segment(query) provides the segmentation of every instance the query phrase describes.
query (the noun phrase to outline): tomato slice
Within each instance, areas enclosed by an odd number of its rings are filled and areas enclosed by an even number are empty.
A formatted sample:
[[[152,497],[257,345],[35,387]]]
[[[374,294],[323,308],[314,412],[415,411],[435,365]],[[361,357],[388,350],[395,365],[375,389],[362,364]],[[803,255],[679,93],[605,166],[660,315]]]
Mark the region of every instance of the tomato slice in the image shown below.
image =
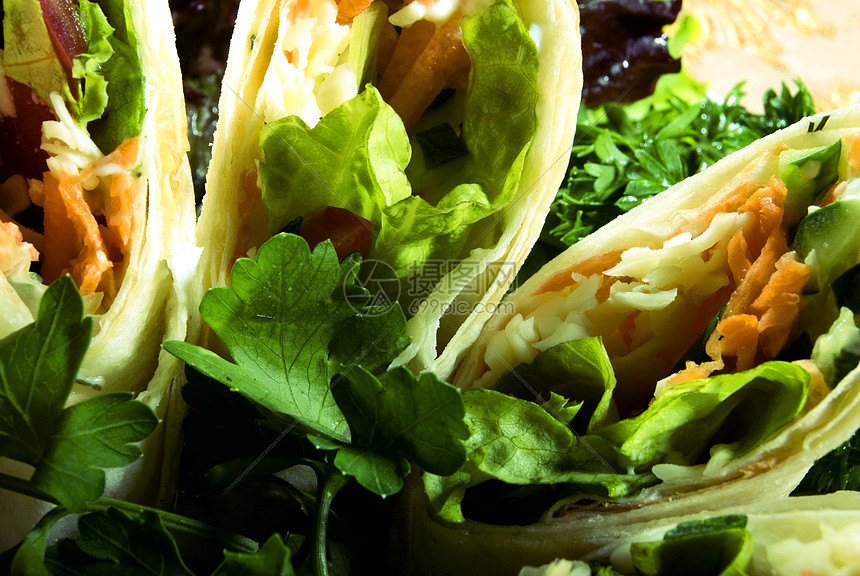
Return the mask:
[[[338,258],[342,259],[351,253],[358,251],[365,259],[368,255],[372,244],[374,223],[362,217],[347,209],[330,206],[316,214],[303,219],[300,228],[300,234],[308,243],[312,249],[321,242],[327,239],[331,240],[336,250]]]
[[[6,77],[16,112],[16,117],[0,117],[0,183],[17,174],[30,178],[42,179],[42,174],[47,170],[47,153],[41,149],[42,124],[47,121],[56,119],[51,109],[26,86]]]
[[[75,56],[86,51],[87,44],[81,23],[78,17],[76,8],[72,0],[40,0],[43,17],[56,52],[61,63],[65,69],[71,84],[72,80],[72,61]]]

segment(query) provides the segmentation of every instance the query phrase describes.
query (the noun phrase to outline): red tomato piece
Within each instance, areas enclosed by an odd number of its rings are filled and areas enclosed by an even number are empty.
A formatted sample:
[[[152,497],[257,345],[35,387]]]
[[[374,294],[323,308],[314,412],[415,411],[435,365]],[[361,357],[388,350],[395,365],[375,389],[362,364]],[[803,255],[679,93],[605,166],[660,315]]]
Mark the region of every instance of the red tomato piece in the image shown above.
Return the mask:
[[[321,242],[327,239],[331,240],[336,250],[339,260],[354,252],[360,252],[365,259],[368,255],[372,244],[374,223],[362,217],[347,209],[330,206],[316,214],[303,219],[300,228],[300,234],[308,243],[312,249]]]

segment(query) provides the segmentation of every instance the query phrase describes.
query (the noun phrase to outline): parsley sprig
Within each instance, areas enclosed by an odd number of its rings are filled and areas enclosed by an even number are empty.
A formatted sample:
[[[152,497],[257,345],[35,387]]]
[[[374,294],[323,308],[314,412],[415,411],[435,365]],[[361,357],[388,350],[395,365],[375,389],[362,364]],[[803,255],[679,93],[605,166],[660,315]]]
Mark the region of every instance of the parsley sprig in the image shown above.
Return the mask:
[[[794,123],[815,112],[811,95],[799,80],[794,94],[784,83],[780,92],[770,90],[763,96],[763,113],[752,113],[741,103],[744,93],[740,83],[720,102],[705,96],[703,88],[684,76],[664,76],[654,96],[630,105],[609,105],[591,109],[583,107],[579,112],[576,142],[572,150],[568,176],[558,193],[552,209],[550,237],[570,245],[651,197],[762,137]]]

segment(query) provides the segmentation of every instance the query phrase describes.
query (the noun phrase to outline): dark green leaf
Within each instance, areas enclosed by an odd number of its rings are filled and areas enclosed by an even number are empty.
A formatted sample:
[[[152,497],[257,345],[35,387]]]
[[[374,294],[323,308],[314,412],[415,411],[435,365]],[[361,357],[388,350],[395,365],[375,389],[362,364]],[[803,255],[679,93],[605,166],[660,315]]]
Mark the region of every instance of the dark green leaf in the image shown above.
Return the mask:
[[[55,281],[47,290],[42,300],[36,322],[0,340],[0,435],[0,456],[4,456],[36,466],[41,460],[59,419],[90,341],[92,320],[84,317],[83,303],[71,278],[64,276]]]
[[[430,373],[425,373],[417,379],[406,368],[398,367],[382,374],[378,378],[360,366],[348,371],[345,379],[333,387],[333,392],[349,423],[352,438],[349,450],[342,449],[335,462],[349,467],[340,469],[346,473],[356,476],[360,483],[384,497],[400,490],[402,476],[409,472],[408,458],[424,470],[441,475],[454,473],[465,460],[466,454],[463,441],[469,436],[469,431],[463,420],[465,412],[462,397],[458,390]]]
[[[180,558],[176,544],[155,513],[146,511],[134,516],[110,507],[105,511],[86,514],[77,521],[79,534],[72,547],[71,541],[62,540],[48,552],[52,568],[61,567],[61,573],[80,575],[120,574],[132,576],[192,576],[191,572]]]
[[[44,294],[36,322],[12,334],[0,342],[0,455],[25,462],[35,467],[31,483],[56,498],[64,507],[82,513],[85,503],[100,498],[104,488],[104,473],[100,468],[125,466],[138,459],[142,451],[134,444],[146,438],[157,426],[158,420],[149,407],[132,399],[131,393],[102,394],[68,408],[63,409],[90,340],[92,321],[84,317],[82,300],[71,279],[67,275],[54,282]]]
[[[104,491],[105,476],[101,468],[122,467],[135,462],[143,454],[136,443],[144,439],[155,430],[159,420],[147,405],[133,400],[131,393],[111,393],[97,396],[67,408],[55,430],[31,481],[35,486],[57,498],[64,505],[77,512],[83,512],[83,503],[97,500]]]
[[[224,560],[213,573],[212,576],[294,576],[295,574],[291,561],[292,552],[284,543],[279,535],[273,534],[263,545],[258,552],[251,554],[237,553],[226,551]]]

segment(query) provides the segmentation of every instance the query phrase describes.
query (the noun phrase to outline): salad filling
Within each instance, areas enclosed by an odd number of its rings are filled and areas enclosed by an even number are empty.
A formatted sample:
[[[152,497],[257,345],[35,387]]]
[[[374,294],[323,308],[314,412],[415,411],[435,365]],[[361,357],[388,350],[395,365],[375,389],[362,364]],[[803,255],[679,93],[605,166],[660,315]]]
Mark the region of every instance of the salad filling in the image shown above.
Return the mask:
[[[277,48],[269,55],[263,53],[268,41],[256,37],[249,43],[252,59],[270,57],[252,107],[265,123],[255,167],[249,166],[243,181],[242,208],[248,242],[237,246],[237,256],[300,218],[330,229],[333,238],[345,227],[372,229],[372,242],[343,243],[340,253],[362,249],[366,257],[385,261],[401,279],[423,268],[428,260],[456,262],[475,248],[497,243],[500,232],[491,224],[478,231],[477,223],[510,205],[522,177],[523,161],[536,131],[537,32],[529,30],[509,0],[463,3],[409,3],[399,9],[394,3],[342,2],[337,5],[328,0],[282,5],[264,26]],[[362,219],[351,224],[333,216],[332,208],[348,210]]]
[[[32,322],[45,286],[68,272],[86,299],[88,313],[103,313],[115,298],[130,257],[131,245],[142,228],[135,220],[137,196],[133,171],[140,163],[140,137],[145,109],[141,65],[137,52],[138,42],[123,3],[69,2],[40,2],[33,0],[5,0],[3,21],[5,45],[0,62],[1,95],[0,126],[5,144],[0,161],[0,243],[5,247],[1,260],[3,291],[16,293],[18,308],[27,307]],[[0,333],[5,334],[19,326],[2,322]]]

